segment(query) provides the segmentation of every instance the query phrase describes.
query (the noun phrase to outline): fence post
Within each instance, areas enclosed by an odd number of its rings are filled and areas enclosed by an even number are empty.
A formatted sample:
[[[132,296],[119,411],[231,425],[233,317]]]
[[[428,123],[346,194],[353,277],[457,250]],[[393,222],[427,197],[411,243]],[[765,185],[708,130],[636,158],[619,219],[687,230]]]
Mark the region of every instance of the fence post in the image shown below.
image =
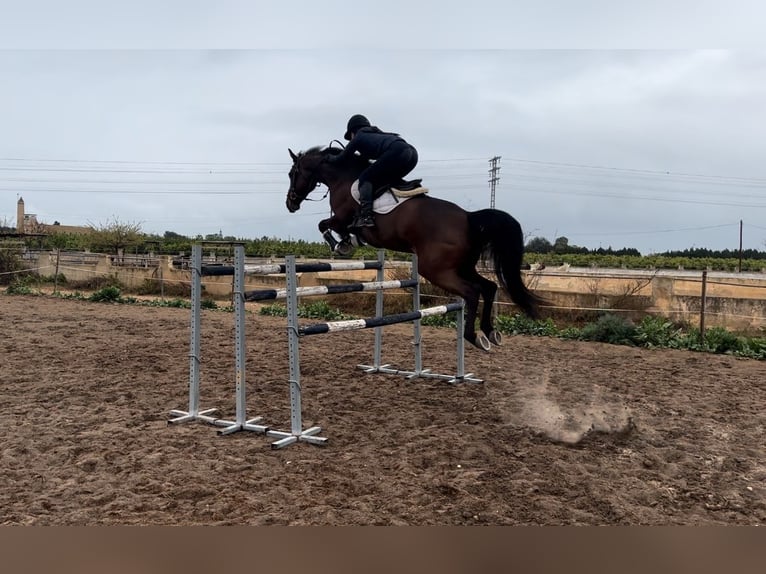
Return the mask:
[[[164,281],[163,269],[165,261],[161,255],[159,261],[159,278],[160,284],[161,298],[164,302],[165,298]]]
[[[60,255],[61,249],[57,247],[56,254],[56,261],[54,281],[54,294],[58,293],[58,282],[60,262]]]
[[[705,343],[705,323],[706,301],[707,270],[703,270],[702,273],[701,298],[700,315],[700,342],[703,346]]]

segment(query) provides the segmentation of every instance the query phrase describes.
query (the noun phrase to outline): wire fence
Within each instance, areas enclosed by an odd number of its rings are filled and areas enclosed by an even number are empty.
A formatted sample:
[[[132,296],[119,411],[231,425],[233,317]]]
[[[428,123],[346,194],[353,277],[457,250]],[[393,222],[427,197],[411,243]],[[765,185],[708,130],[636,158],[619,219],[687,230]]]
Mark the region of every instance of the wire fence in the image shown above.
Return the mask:
[[[594,314],[611,313],[629,315],[662,315],[675,320],[698,320],[703,326],[707,317],[725,325],[741,325],[747,329],[763,329],[766,324],[766,274],[749,273],[736,280],[736,274],[664,270],[601,270],[569,268],[565,270],[549,270],[527,271],[525,275],[527,284],[534,290],[546,295],[550,303],[544,307],[547,314]],[[0,272],[0,278],[16,277],[33,274],[45,277],[64,275],[97,277],[127,284],[123,275],[129,273],[134,282],[138,279],[155,283],[162,294],[166,285],[190,287],[191,281],[189,269],[173,269],[167,256],[142,258],[139,266],[132,258],[117,262],[115,257],[110,257],[108,269],[95,269],[95,263],[106,256],[99,254],[68,254],[65,258],[62,253],[56,264],[34,265],[31,257],[27,259],[23,268]],[[673,281],[673,290],[682,285],[688,286],[683,295],[670,295],[670,305],[658,306],[651,295],[640,295],[654,290],[654,281],[659,278]],[[230,293],[231,280],[210,278],[205,281],[211,292],[217,287],[219,293]],[[508,300],[499,300],[494,303],[498,313],[513,313],[516,306]],[[435,300],[447,300],[455,298],[445,293],[429,293],[430,289],[423,292],[423,296]],[[601,281],[615,283],[623,282],[622,291],[613,287],[609,294],[600,285]],[[584,283],[580,288],[556,286],[555,281],[562,280]],[[699,285],[698,293],[689,293],[688,284]],[[726,304],[715,306],[708,303],[725,299]],[[714,292],[717,287],[731,291],[724,294]],[[488,276],[492,277],[492,270],[483,270]],[[684,305],[675,305],[681,298]]]

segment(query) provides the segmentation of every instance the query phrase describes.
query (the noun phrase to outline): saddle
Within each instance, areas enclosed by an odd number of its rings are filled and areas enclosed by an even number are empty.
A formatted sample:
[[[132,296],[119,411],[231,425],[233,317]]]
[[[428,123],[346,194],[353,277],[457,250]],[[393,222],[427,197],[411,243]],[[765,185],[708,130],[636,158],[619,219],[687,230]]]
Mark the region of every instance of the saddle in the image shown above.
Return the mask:
[[[410,180],[403,179],[393,184],[389,184],[382,186],[375,191],[373,195],[375,200],[384,194],[390,191],[393,196],[401,198],[411,197],[422,194],[428,193],[428,189],[422,186],[422,178],[418,179]]]

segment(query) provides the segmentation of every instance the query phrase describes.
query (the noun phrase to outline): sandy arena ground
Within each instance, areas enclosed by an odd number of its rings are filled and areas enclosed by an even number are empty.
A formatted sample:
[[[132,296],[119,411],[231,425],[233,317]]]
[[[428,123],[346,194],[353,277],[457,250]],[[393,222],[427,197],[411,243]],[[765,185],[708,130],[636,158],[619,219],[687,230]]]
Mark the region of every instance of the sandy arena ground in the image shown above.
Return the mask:
[[[451,385],[446,382],[364,374],[353,366],[372,359],[373,330],[308,337],[301,340],[304,426],[322,425],[328,446],[295,445],[272,451],[269,438],[249,432],[220,438],[213,427],[197,423],[168,426],[169,410],[188,407],[189,311],[4,295],[0,295],[0,524],[358,525],[515,524],[763,524],[766,517],[766,362],[669,350],[652,350],[521,336],[506,338],[505,345],[489,354],[467,350],[466,369],[487,380],[484,384]],[[248,416],[260,415],[277,430],[290,428],[285,319],[248,315],[247,366]],[[203,312],[202,407],[218,407],[226,419],[234,416],[233,315],[218,311]],[[439,372],[455,372],[455,332],[424,327],[424,366]],[[411,325],[397,325],[384,331],[383,361],[411,369]]]

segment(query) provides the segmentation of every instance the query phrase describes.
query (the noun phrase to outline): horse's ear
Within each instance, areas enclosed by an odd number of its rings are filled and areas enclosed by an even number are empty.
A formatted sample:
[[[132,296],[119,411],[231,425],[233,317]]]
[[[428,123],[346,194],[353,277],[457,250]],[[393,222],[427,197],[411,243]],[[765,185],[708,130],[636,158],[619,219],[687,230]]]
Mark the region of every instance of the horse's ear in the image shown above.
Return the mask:
[[[294,162],[297,161],[297,157],[295,153],[289,148],[288,149],[289,153],[291,157]]]

